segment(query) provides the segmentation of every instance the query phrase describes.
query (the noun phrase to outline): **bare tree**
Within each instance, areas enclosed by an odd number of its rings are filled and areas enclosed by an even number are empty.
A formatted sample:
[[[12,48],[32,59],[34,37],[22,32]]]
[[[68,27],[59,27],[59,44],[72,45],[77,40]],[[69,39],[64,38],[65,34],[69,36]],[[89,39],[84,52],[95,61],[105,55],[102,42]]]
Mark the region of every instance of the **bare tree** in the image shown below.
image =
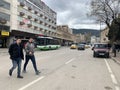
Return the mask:
[[[107,25],[110,30],[108,36],[109,37],[110,35],[110,39],[113,41],[115,41],[115,40],[118,35],[117,35],[120,30],[120,20],[117,18],[120,18],[120,0],[92,0],[91,3],[91,15],[96,17],[97,21],[99,21],[103,22]],[[118,25],[119,29],[115,28],[117,24],[117,27]],[[115,29],[117,30],[114,30]],[[113,33],[114,32],[116,33]]]
[[[110,29],[111,23],[111,22],[117,18],[118,18],[118,16],[120,12],[119,13],[120,4],[120,0],[92,0],[91,3],[91,15],[97,17],[97,21],[101,21],[105,23],[106,23],[106,24]]]

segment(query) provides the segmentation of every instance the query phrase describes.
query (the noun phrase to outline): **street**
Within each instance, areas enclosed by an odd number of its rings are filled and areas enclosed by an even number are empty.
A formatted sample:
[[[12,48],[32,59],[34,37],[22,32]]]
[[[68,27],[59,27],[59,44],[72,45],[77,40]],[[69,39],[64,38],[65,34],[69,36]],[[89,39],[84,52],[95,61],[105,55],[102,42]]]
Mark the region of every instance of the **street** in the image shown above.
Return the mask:
[[[36,76],[31,62],[30,61],[27,67],[27,73],[23,73],[21,74],[25,77],[22,79],[20,79],[16,78],[17,74],[16,71],[18,70],[16,69],[11,77],[8,74],[8,72],[12,65],[11,61],[10,61],[8,53],[1,53],[0,56],[0,62],[1,60],[0,67],[0,90],[120,90],[120,65],[116,63],[111,59],[101,58],[93,58],[93,53],[91,49],[92,48],[87,49],[83,51],[79,51],[75,49],[71,49],[68,47],[63,47],[57,50],[47,51],[36,51],[36,53],[35,54],[38,68],[41,72],[40,75]],[[24,60],[22,63],[22,67],[23,69]]]

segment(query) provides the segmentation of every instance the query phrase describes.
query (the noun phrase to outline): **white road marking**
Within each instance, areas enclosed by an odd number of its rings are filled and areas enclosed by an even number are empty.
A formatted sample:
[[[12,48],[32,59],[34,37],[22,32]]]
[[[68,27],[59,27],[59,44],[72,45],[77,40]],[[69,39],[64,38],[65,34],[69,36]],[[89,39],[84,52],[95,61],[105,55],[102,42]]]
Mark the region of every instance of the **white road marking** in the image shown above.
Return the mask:
[[[112,81],[113,82],[115,86],[115,90],[120,90],[120,87],[117,86],[118,84],[117,80],[114,74],[113,73],[112,69],[111,69],[109,64],[108,63],[106,59],[104,59],[106,64],[111,77]]]
[[[75,58],[74,58],[70,60],[65,63],[66,64],[68,64],[75,60]]]
[[[44,78],[46,77],[44,76],[42,76],[37,79],[31,82],[19,89],[17,90],[24,90],[37,82],[43,79]]]
[[[120,90],[120,88],[117,86],[115,86],[115,90]]]

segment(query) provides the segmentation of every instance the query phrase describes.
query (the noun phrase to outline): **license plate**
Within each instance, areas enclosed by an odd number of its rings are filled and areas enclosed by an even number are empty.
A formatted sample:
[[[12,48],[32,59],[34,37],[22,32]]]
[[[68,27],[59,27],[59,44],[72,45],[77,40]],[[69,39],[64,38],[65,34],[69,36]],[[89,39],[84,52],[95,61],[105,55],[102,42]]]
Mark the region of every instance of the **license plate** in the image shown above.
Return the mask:
[[[106,55],[103,53],[99,53],[99,55]]]

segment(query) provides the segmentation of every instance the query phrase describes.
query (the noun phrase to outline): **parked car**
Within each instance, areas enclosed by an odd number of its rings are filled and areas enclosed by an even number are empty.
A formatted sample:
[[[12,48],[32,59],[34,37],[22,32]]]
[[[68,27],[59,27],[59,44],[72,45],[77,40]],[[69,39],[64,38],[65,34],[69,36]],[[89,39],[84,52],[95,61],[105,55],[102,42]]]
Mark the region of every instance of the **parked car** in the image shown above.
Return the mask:
[[[78,48],[77,46],[78,50],[85,50],[85,44],[78,44]]]
[[[90,48],[92,46],[88,44],[87,45],[86,43],[85,48]]]
[[[77,45],[76,44],[72,44],[70,47],[70,49],[77,49]]]
[[[109,48],[109,44],[103,43],[97,43],[96,45],[95,43],[92,49],[93,51],[93,57],[104,56],[107,58],[109,58],[109,50],[110,52]]]

